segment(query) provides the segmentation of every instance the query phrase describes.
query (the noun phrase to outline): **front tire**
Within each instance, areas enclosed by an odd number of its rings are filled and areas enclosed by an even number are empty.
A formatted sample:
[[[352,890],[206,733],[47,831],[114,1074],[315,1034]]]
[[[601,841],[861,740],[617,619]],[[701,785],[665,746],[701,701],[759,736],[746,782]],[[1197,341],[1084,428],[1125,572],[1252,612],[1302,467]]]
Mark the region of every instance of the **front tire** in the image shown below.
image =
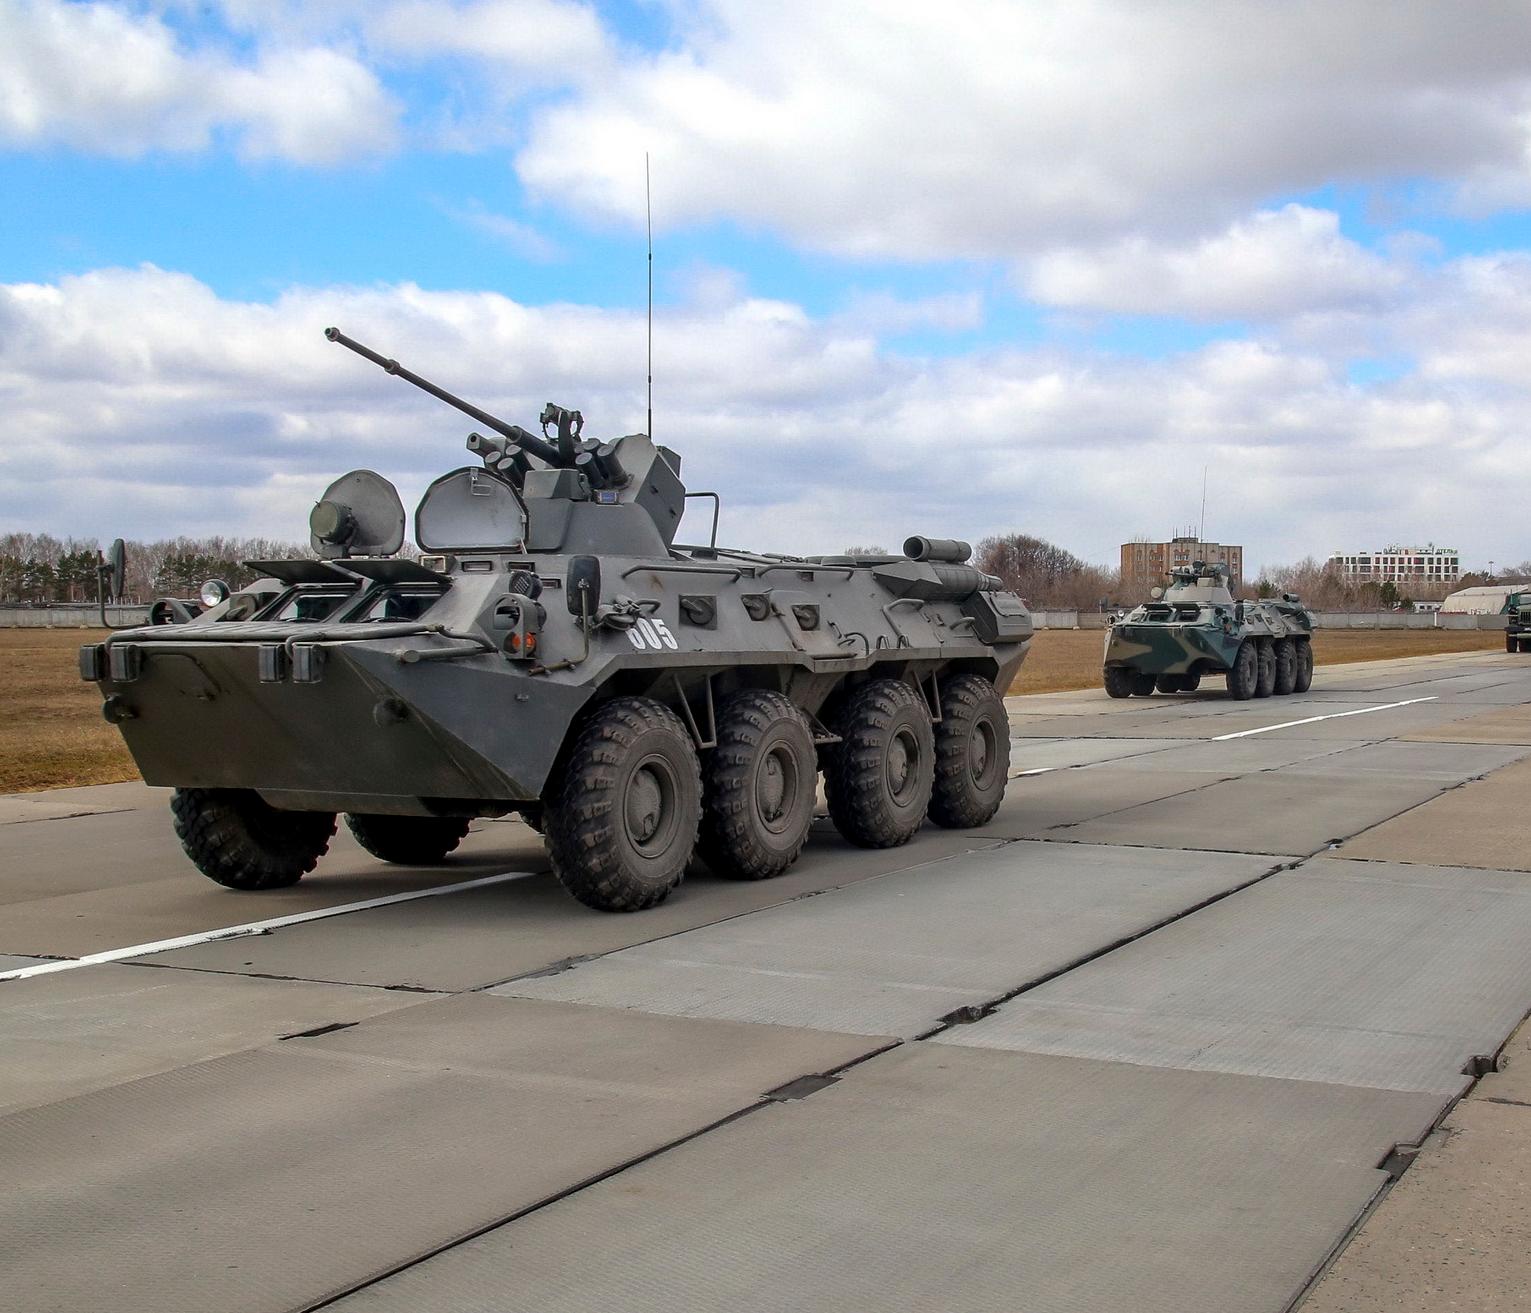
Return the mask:
[[[352,813],[346,815],[346,823],[356,841],[373,856],[393,864],[420,866],[437,864],[458,847],[469,831],[469,820],[465,818]]]
[[[1230,697],[1236,700],[1248,700],[1254,696],[1258,677],[1258,658],[1255,641],[1246,639],[1240,645],[1233,664],[1226,673],[1227,689]]]
[[[865,848],[892,848],[907,843],[921,827],[932,797],[935,748],[930,716],[923,697],[910,685],[893,679],[877,679],[854,691],[835,718],[833,727],[843,740],[825,753],[825,782],[830,816],[840,834],[850,842]]]
[[[335,813],[285,811],[272,807],[251,789],[175,789],[171,800],[174,828],[188,856],[205,876],[230,889],[256,891],[292,886],[311,870],[327,850],[337,825]]]
[[[747,690],[733,696],[720,711],[715,745],[704,768],[704,801],[698,851],[714,873],[725,878],[753,880],[775,877],[790,867],[800,854],[812,822],[816,797],[817,767],[814,743],[803,714],[785,696],[762,690]]]
[[[1314,663],[1311,640],[1301,640],[1296,643],[1297,653],[1294,692],[1301,694],[1309,690],[1312,683]]]
[[[941,688],[941,721],[934,726],[935,762],[933,786],[927,814],[934,823],[945,828],[969,828],[984,825],[994,816],[1003,800],[1008,781],[1010,752],[1009,719],[1000,695],[990,682],[974,674],[959,674],[947,680]]]
[[[701,814],[700,766],[693,743],[678,717],[661,703],[640,696],[613,699],[597,709],[578,733],[545,814],[546,835],[553,872],[569,893],[586,906],[603,911],[638,911],[660,904],[681,881],[696,844]]]
[[[1120,666],[1105,666],[1103,670],[1103,686],[1109,697],[1117,699],[1123,699],[1131,696],[1133,691],[1134,673],[1130,667]]]

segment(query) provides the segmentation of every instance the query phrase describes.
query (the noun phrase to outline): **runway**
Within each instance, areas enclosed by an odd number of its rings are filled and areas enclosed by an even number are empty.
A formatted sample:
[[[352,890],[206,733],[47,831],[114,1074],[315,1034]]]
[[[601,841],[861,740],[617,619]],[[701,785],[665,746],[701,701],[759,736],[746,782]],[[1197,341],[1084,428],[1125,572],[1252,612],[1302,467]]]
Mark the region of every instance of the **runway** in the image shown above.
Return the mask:
[[[753,884],[696,876],[653,912],[609,916],[581,909],[551,879],[538,837],[516,821],[478,823],[461,851],[437,869],[384,867],[341,835],[314,875],[288,891],[234,894],[198,876],[172,836],[164,792],[127,785],[0,798],[0,1310],[496,1313],[571,1310],[1266,1311],[1413,1307],[1393,1282],[1444,1203],[1418,1189],[1472,1194],[1495,1162],[1531,1143],[1531,1097],[1519,1068],[1490,1074],[1531,1004],[1531,851],[1521,825],[1531,773],[1531,657],[1476,653],[1319,669],[1310,694],[1237,703],[1218,691],[1112,702],[1098,691],[1010,699],[1014,777],[1000,815],[977,831],[923,830],[907,848],[851,849],[821,820],[800,862],[782,878]],[[1474,1159],[1440,1157],[1460,1121]]]

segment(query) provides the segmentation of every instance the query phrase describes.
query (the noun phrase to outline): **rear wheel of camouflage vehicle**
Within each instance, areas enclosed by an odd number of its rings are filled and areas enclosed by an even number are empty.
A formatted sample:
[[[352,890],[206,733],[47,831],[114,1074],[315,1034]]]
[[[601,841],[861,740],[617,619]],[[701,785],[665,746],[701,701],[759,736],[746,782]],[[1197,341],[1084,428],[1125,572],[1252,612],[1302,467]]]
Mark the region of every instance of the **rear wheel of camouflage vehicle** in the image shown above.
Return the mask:
[[[1228,694],[1236,700],[1248,700],[1255,695],[1258,676],[1258,655],[1255,641],[1246,639],[1240,645],[1233,664],[1226,673]]]
[[[1126,698],[1132,695],[1135,675],[1129,666],[1108,666],[1103,668],[1103,682],[1105,690],[1111,698]]]
[[[1004,703],[992,683],[974,674],[959,674],[941,684],[941,721],[934,726],[935,772],[928,814],[931,820],[944,828],[965,828],[983,825],[993,817],[1003,799],[1007,784],[1010,751],[1009,722]]]
[[[335,813],[285,811],[272,807],[251,789],[175,789],[171,801],[175,829],[188,855],[204,875],[225,887],[249,892],[290,886],[314,868],[319,858],[325,854],[336,827]]]
[[[781,874],[798,858],[812,822],[817,784],[817,760],[812,736],[801,712],[782,694],[748,689],[732,697],[719,711],[717,741],[704,766],[704,801],[698,851],[716,875],[736,879],[763,879]]]
[[[1182,677],[1182,691],[1189,692],[1194,692],[1198,690],[1201,679],[1201,674],[1187,674]]]
[[[660,702],[640,697],[623,697],[600,705],[579,731],[545,813],[545,830],[553,871],[565,888],[583,904],[602,911],[637,911],[659,904],[680,883],[695,846],[701,814],[700,768],[694,745],[678,717]]]
[[[459,846],[469,829],[469,819],[454,817],[426,817],[351,813],[346,816],[347,826],[358,843],[373,856],[390,863],[405,865],[429,865],[438,863]]]
[[[1254,697],[1263,698],[1271,696],[1275,690],[1276,678],[1276,658],[1272,641],[1268,639],[1257,640],[1257,679]]]
[[[1134,696],[1150,696],[1155,692],[1156,684],[1156,677],[1151,674],[1133,672],[1131,691]]]
[[[896,847],[909,841],[923,823],[932,795],[935,747],[929,711],[922,696],[912,686],[897,680],[879,679],[862,686],[842,705],[832,724],[842,741],[825,753],[825,782],[830,816],[841,835],[858,846],[872,848]]]
[[[1313,657],[1311,641],[1305,639],[1296,641],[1296,670],[1293,691],[1297,693],[1305,693],[1310,689],[1313,675]]]
[[[1186,691],[1187,687],[1185,681],[1186,677],[1178,674],[1164,674],[1157,677],[1156,682],[1156,688],[1159,693],[1172,694]]]
[[[1298,658],[1296,641],[1291,638],[1283,638],[1275,642],[1275,675],[1274,692],[1278,695],[1287,695],[1295,691]]]

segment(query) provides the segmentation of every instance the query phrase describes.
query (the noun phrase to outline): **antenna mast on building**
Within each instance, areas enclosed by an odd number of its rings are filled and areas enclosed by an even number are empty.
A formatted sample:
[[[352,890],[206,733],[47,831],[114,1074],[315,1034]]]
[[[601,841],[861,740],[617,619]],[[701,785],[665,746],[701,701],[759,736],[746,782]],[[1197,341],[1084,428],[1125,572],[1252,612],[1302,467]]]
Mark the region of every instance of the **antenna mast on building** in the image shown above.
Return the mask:
[[[1198,533],[1198,542],[1205,542],[1205,521],[1207,490],[1208,465],[1204,463],[1204,470],[1203,491],[1201,507],[1200,527]]]

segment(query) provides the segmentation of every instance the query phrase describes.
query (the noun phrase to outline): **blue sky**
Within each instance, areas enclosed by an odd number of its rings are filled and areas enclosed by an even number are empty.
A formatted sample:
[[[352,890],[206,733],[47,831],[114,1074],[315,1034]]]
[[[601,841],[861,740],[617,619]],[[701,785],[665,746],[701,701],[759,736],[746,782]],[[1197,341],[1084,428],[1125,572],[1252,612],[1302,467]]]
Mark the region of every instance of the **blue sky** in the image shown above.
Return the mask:
[[[1494,510],[1502,483],[1531,474],[1524,437],[1531,414],[1531,20],[1522,4],[1482,4],[1467,25],[1438,5],[1404,3],[1379,27],[1360,3],[1180,6],[1031,4],[754,6],[727,0],[587,6],[562,0],[221,1],[212,4],[0,0],[0,398],[0,527],[67,532],[296,532],[325,479],[366,452],[408,489],[457,460],[455,421],[362,377],[311,339],[325,317],[499,406],[536,408],[551,390],[613,429],[641,413],[644,150],[652,152],[657,269],[656,424],[742,512],[725,534],[769,548],[820,550],[914,533],[1036,532],[1103,562],[1122,540],[1184,524],[1210,465],[1217,533],[1267,564],[1409,538],[1457,542],[1470,564],[1531,558],[1531,547]],[[85,441],[104,453],[89,478],[68,465]]]

